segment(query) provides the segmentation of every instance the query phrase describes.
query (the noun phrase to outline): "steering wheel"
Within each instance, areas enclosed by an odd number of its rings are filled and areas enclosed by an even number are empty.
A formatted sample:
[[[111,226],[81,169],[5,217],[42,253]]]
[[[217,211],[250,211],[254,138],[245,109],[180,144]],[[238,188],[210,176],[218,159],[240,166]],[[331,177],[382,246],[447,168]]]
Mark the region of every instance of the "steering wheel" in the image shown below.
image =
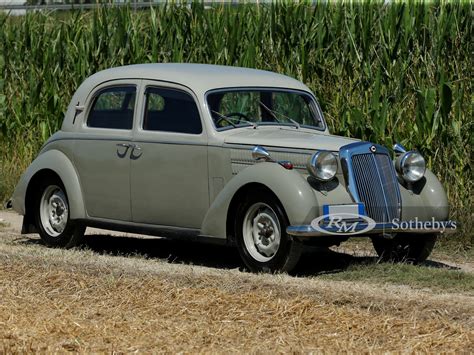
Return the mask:
[[[231,113],[230,113],[223,115],[225,117],[221,117],[216,121],[216,125],[219,125],[222,121],[226,121],[226,117],[232,118],[230,117],[235,116],[236,116],[239,118],[238,122],[235,123],[238,124],[239,124],[244,120],[250,121],[249,117],[246,115],[240,112],[233,112]],[[234,123],[233,120],[232,123]]]
[[[248,121],[250,121],[250,118],[246,115],[244,113],[238,112],[235,112],[231,113],[225,114],[226,117],[229,117],[236,116],[242,119],[244,119]]]

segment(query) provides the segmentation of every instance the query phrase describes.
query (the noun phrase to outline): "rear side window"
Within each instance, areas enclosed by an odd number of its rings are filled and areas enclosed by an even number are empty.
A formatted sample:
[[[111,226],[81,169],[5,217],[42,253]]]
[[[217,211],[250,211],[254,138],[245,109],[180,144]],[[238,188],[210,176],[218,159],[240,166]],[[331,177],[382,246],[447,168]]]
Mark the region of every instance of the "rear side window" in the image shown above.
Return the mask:
[[[136,88],[133,86],[124,86],[122,87],[112,87],[101,91],[95,98],[88,116],[87,123],[89,127],[101,128],[118,129],[131,130],[133,125],[133,118],[136,95]]]
[[[195,102],[191,95],[182,91],[173,89],[157,88],[147,88],[146,93],[146,104],[143,123],[143,130],[158,131],[194,134],[200,134],[202,131],[202,127],[199,112]]]

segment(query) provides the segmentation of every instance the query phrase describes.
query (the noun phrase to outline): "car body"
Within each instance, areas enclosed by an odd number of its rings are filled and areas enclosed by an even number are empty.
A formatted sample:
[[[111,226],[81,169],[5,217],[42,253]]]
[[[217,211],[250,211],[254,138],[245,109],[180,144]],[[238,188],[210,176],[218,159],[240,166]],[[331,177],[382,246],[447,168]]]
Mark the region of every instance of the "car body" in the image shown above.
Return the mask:
[[[49,245],[73,246],[79,242],[86,226],[130,231],[168,237],[178,237],[236,244],[246,265],[253,271],[286,271],[292,269],[306,244],[336,244],[356,235],[372,236],[378,253],[389,255],[401,246],[424,250],[413,257],[421,260],[431,249],[437,233],[446,229],[432,223],[448,220],[448,203],[445,191],[435,175],[424,167],[424,160],[415,152],[407,152],[397,144],[393,165],[391,152],[384,146],[330,134],[315,96],[303,83],[283,75],[254,69],[198,64],[145,64],[113,68],[96,73],[84,81],[76,91],[67,110],[61,129],[50,137],[18,183],[12,199],[13,208],[24,217],[23,233],[38,231]],[[342,218],[352,223],[330,234],[313,222],[330,210],[351,212],[358,207],[361,216],[358,220]],[[405,226],[393,232],[394,220],[402,221],[432,222],[423,230]],[[404,166],[414,174],[417,181],[404,181]]]

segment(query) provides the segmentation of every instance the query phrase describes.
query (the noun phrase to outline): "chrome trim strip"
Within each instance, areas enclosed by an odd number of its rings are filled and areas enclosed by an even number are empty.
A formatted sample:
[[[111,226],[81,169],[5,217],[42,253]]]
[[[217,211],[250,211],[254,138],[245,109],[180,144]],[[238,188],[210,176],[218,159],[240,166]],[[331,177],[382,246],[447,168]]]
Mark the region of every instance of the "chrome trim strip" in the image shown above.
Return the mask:
[[[268,153],[270,154],[274,161],[291,161],[293,164],[295,169],[306,169],[306,165],[309,158],[310,158],[310,154],[295,154],[291,152],[277,151],[268,149]],[[246,150],[240,149],[230,148],[231,162],[233,164],[237,164],[252,165],[258,162],[252,157],[250,146]]]
[[[181,145],[198,146],[202,146],[222,148],[221,146],[211,145],[205,143],[201,143],[197,142],[196,143],[190,142],[169,141],[149,140],[132,140],[132,138],[126,137],[96,137],[98,136],[90,137],[84,137],[78,136],[76,137],[63,137],[51,140],[45,143],[44,147],[54,142],[66,140],[91,141],[112,141],[125,142],[144,143],[162,144],[171,145]]]
[[[289,226],[286,231],[289,235],[300,237],[336,237],[341,236],[360,237],[364,237],[371,234],[381,234],[385,233],[389,234],[394,233],[411,233],[416,232],[417,234],[438,233],[444,234],[453,233],[456,229],[456,223],[452,221],[434,221],[440,224],[444,224],[444,227],[428,227],[423,229],[414,227],[402,228],[400,225],[405,222],[403,221],[396,224],[392,223],[377,223],[374,228],[364,233],[359,234],[349,233],[339,233],[336,235],[326,233],[315,229],[310,225]],[[368,227],[367,223],[358,222],[357,227],[354,229],[359,231]],[[430,221],[419,222],[426,224],[432,222]]]
[[[277,146],[265,144],[264,147],[272,153],[273,152],[285,153],[298,154],[310,156],[316,151],[322,150],[321,149],[311,148],[297,148]],[[231,143],[226,142],[221,146],[216,146],[223,148],[230,148],[236,150],[248,150],[255,146],[255,144]],[[332,151],[330,150],[326,150],[331,152],[337,156],[339,156],[339,150]]]

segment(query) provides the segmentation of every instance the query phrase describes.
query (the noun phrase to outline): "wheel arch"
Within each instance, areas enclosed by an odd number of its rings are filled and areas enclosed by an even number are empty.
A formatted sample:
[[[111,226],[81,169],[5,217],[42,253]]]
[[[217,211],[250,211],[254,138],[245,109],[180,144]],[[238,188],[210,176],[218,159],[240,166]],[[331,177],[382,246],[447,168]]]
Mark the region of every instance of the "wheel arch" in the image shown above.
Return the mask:
[[[54,171],[50,169],[43,169],[36,172],[31,178],[27,186],[25,194],[25,211],[22,232],[32,232],[36,231],[35,221],[34,216],[34,205],[35,201],[38,197],[39,189],[41,182],[47,179],[50,180],[56,179],[62,182],[60,176]]]
[[[35,159],[22,176],[16,188],[12,198],[12,202],[14,210],[25,216],[24,227],[26,233],[33,220],[33,205],[40,182],[44,179],[50,178],[59,179],[65,188],[69,203],[70,213],[71,219],[82,219],[86,217],[85,207],[79,179],[72,162],[64,153],[58,150],[50,150],[41,154]]]
[[[226,232],[228,240],[233,245],[235,241],[235,237],[233,234],[233,223],[234,221],[232,217],[236,215],[237,209],[240,201],[247,195],[253,192],[260,191],[264,191],[270,194],[279,202],[283,209],[283,213],[285,213],[285,217],[288,219],[286,212],[281,202],[278,197],[269,187],[264,184],[255,182],[250,182],[240,187],[236,192],[232,198],[230,202],[226,217]]]
[[[291,225],[308,223],[318,215],[319,209],[315,194],[311,187],[301,174],[294,170],[287,170],[278,164],[267,162],[255,164],[245,169],[231,179],[220,192],[212,203],[204,219],[201,229],[201,235],[232,241],[232,228],[233,218],[239,201],[243,195],[255,189],[263,189],[271,193],[280,203]]]

